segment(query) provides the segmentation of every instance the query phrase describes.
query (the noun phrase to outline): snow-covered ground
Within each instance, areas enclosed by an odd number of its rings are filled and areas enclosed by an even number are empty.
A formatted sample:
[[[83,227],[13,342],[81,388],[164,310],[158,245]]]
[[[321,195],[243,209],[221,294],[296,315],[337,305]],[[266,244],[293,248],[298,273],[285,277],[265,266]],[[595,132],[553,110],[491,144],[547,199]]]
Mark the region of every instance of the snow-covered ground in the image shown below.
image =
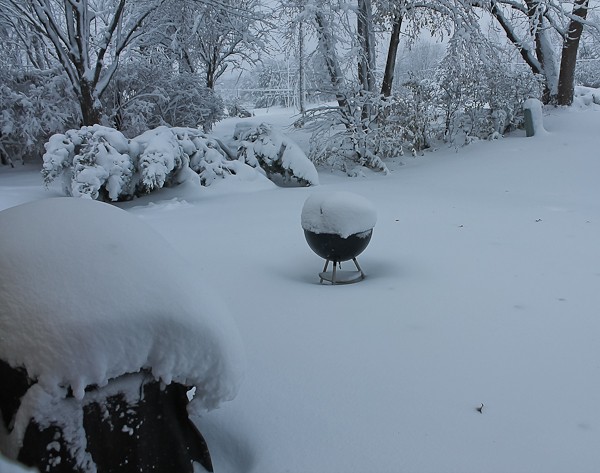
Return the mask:
[[[526,139],[523,131],[496,141],[475,143],[462,149],[445,149],[390,164],[391,176],[366,172],[366,178],[348,178],[321,171],[319,188],[277,188],[260,180],[240,182],[234,179],[200,190],[184,185],[118,206],[137,216],[163,235],[203,277],[218,287],[239,328],[246,351],[247,370],[237,398],[196,419],[212,453],[216,473],[511,472],[596,472],[600,464],[600,229],[600,110],[590,108],[546,111],[543,136]],[[316,191],[349,191],[367,197],[377,210],[377,222],[370,245],[358,259],[368,278],[356,284],[343,286],[320,285],[318,275],[324,262],[307,247],[299,220],[304,201]],[[57,195],[57,190],[44,191],[39,171],[28,166],[16,169],[0,168],[0,210],[28,201]],[[266,120],[279,127],[290,122],[289,113],[272,111],[248,120]],[[220,123],[216,131],[224,136],[235,127],[235,119]],[[303,147],[307,137],[292,131]]]

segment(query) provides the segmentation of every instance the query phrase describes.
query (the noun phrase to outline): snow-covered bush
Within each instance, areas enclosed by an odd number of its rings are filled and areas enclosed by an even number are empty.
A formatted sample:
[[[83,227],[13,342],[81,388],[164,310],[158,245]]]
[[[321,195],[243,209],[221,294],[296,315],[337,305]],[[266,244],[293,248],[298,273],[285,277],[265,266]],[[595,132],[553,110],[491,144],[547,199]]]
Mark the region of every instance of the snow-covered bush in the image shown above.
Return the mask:
[[[202,127],[205,132],[209,131],[215,123],[224,117],[224,103],[220,96],[203,84],[202,76],[198,74],[184,74],[180,73],[174,75],[163,86],[163,95],[165,99],[158,101],[156,111],[165,125],[176,127]]]
[[[189,158],[189,167],[198,174],[202,185],[207,186],[211,185],[216,179],[225,177],[230,174],[237,174],[239,167],[238,161],[229,161],[226,153],[217,140],[212,138],[196,129],[188,128],[173,128],[172,131],[175,135],[184,152]]]
[[[113,129],[99,125],[84,127],[78,130],[70,130],[63,134],[54,134],[45,146],[46,152],[43,157],[43,164],[42,173],[44,180],[47,184],[62,176],[63,191],[70,196],[91,198],[92,199],[105,198],[115,201],[133,197],[136,185],[134,180],[135,166],[134,162],[135,156],[131,156],[129,142],[121,133]]]
[[[402,147],[410,151],[414,154],[430,147],[438,125],[438,117],[437,108],[434,98],[436,85],[431,79],[412,79],[404,83],[393,96],[387,99],[389,110],[387,115],[379,126],[389,134],[390,121],[395,122],[401,126],[400,133]],[[398,156],[397,152],[393,154],[389,152],[383,156]],[[397,143],[399,134],[395,134]]]
[[[435,100],[440,108],[444,124],[444,132],[442,138],[450,142],[468,142],[475,137],[484,139],[502,135],[507,131],[520,125],[523,121],[522,104],[528,97],[541,97],[541,83],[527,68],[510,65],[514,63],[512,56],[478,35],[475,31],[457,30],[449,44],[446,57],[441,62],[436,73],[436,79],[438,90]]]
[[[247,118],[253,115],[244,104],[238,96],[230,100],[225,101],[225,105],[226,111],[227,116],[232,117]]]
[[[312,132],[310,143],[310,158],[314,163],[342,169],[346,173],[356,166],[363,166],[388,173],[388,169],[382,159],[382,155],[391,150],[396,146],[390,143],[385,131],[377,125],[389,110],[388,105],[371,93],[351,94],[347,100],[347,106],[326,106],[310,109],[303,120]],[[399,131],[400,124],[391,119],[388,121],[392,134]],[[397,140],[397,151],[401,155],[401,142]]]
[[[121,76],[127,79],[112,82],[110,89],[103,95],[104,108],[108,112],[103,123],[108,126],[115,127],[128,136],[132,137],[159,126],[184,127],[201,127],[206,131],[210,130],[214,124],[224,116],[224,104],[220,96],[206,86],[201,75],[174,71],[169,61],[159,56],[151,59],[143,58],[132,58],[129,63],[122,66]]]
[[[0,338],[0,358],[13,366],[26,367],[30,375],[52,393],[66,393],[66,387],[71,387],[76,398],[83,398],[87,386],[95,384],[102,386],[111,378],[147,368],[163,382],[179,381],[189,386],[197,386],[196,396],[209,408],[235,395],[237,376],[231,377],[238,368],[241,354],[233,325],[216,301],[214,295],[164,239],[136,217],[114,206],[82,199],[52,198],[21,205],[0,212],[1,227],[7,229],[1,240],[0,263],[0,325],[2,333],[12,335]],[[18,223],[28,221],[27,227]]]
[[[319,185],[318,175],[314,165],[296,143],[281,133],[277,132],[268,124],[262,123],[257,126],[249,126],[243,125],[236,128],[234,137],[238,142],[238,155],[239,159],[252,167],[263,171],[268,178],[278,184],[285,186],[294,185],[304,186]]]
[[[189,156],[185,154],[183,148],[174,132],[168,127],[162,126],[147,131],[132,140],[132,145],[140,150],[136,164],[140,175],[140,183],[146,193],[178,181],[177,174],[183,167],[187,167],[189,163]]]
[[[170,128],[163,126],[145,132],[130,140],[117,130],[99,125],[95,125],[52,136],[46,145],[42,173],[46,185],[61,177],[65,195],[110,201],[123,201],[168,186],[179,184],[194,176],[192,171],[199,175],[200,184],[208,186],[216,180],[238,172],[241,162],[229,160],[217,141],[208,137],[198,129],[188,128]]]
[[[593,104],[600,105],[600,89],[581,86],[576,86],[574,93],[574,102],[582,106],[589,106]]]
[[[3,107],[0,111],[0,158],[3,164],[12,164],[15,160],[38,159],[43,152],[42,144],[53,134],[74,126],[79,120],[74,100],[70,95],[70,89],[64,76],[58,75],[52,70],[45,73],[32,73],[25,75],[6,77],[0,87],[0,103]]]
[[[384,97],[362,91],[347,96],[347,107],[322,107],[309,110],[306,120],[308,129],[312,130],[310,158],[316,163],[340,169],[351,175],[355,166],[362,166],[378,171],[389,172],[384,159],[402,156],[406,150],[416,153],[428,147],[430,127],[434,121],[434,105],[430,99],[432,87],[428,81],[406,83],[396,95]]]
[[[596,57],[585,57],[577,60],[576,73],[575,79],[577,83],[587,87],[596,88],[600,87],[600,58]]]

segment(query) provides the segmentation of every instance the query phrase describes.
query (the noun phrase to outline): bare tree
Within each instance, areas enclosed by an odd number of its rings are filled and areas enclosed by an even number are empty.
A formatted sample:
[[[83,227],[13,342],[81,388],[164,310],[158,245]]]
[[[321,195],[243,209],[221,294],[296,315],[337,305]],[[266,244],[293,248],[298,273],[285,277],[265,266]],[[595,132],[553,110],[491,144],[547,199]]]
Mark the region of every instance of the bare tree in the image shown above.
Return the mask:
[[[381,93],[384,97],[388,97],[391,95],[397,58],[397,53],[400,42],[400,36],[403,19],[403,13],[398,12],[393,15],[392,24],[392,29],[390,36],[386,62],[384,74],[381,89]]]
[[[51,48],[54,58],[66,73],[80,106],[83,125],[91,125],[99,122],[101,114],[100,98],[113,78],[118,66],[120,57],[146,32],[142,27],[146,19],[163,4],[166,0],[146,0],[138,3],[133,0],[109,0],[105,1],[85,0],[32,0],[25,2],[21,0],[0,0],[0,8],[4,9],[4,14],[13,16],[27,22],[43,41]]]
[[[322,9],[316,8],[314,11],[314,20],[317,33],[318,43],[318,48],[323,57],[330,80],[333,91],[335,93],[338,104],[342,109],[347,108],[348,104],[347,98],[345,92],[345,80],[335,48],[335,37],[331,28],[329,19]]]
[[[574,77],[580,38],[586,25],[598,32],[600,25],[587,21],[587,14],[590,9],[589,0],[572,0],[568,2],[560,2],[553,0],[493,0],[489,2],[472,1],[474,6],[487,8],[506,34],[507,38],[518,50],[522,58],[534,73],[544,78],[545,90],[543,99],[547,103],[569,104],[573,101]],[[567,3],[573,4],[570,12]],[[560,52],[560,61],[558,57],[557,48]]]
[[[231,67],[240,67],[244,64],[255,64],[261,52],[265,50],[265,40],[272,26],[269,21],[268,14],[264,11],[260,0],[225,0],[217,1],[179,0],[173,7],[173,17],[177,19],[176,30],[174,37],[179,56],[185,65],[186,70],[190,72],[204,72],[206,85],[210,89],[214,89],[216,81]]]
[[[370,92],[375,92],[375,38],[372,5],[371,0],[358,0],[357,15],[357,34],[360,47],[358,66],[358,80],[363,90]]]
[[[577,55],[580,41],[583,31],[583,22],[587,16],[589,8],[589,0],[576,0],[573,7],[572,15],[563,44],[561,60],[561,66],[558,84],[557,103],[560,105],[571,105],[573,101],[575,72],[577,60]]]

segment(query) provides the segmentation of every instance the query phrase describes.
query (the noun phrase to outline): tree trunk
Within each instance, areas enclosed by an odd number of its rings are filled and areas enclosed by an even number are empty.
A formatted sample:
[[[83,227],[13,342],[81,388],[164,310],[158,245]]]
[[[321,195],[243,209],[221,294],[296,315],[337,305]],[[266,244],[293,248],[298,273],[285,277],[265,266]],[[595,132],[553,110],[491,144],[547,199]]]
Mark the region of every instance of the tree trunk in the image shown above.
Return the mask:
[[[358,67],[358,78],[363,90],[374,92],[375,88],[375,51],[371,0],[358,0],[357,29],[360,47],[360,55]]]
[[[78,96],[82,114],[83,126],[90,126],[100,123],[101,111],[97,106],[97,101],[93,95],[92,87],[86,80],[81,80],[80,93]]]
[[[381,94],[385,97],[389,97],[391,94],[393,84],[398,46],[399,48],[400,35],[403,18],[401,15],[395,15],[390,39],[386,64],[381,90]]]
[[[533,54],[531,50],[523,47],[522,42],[517,36],[513,27],[503,14],[496,2],[494,2],[491,9],[491,13],[501,26],[510,42],[517,48],[522,58],[530,68],[535,75],[543,74],[542,66]]]
[[[530,32],[534,39],[536,56],[541,67],[545,78],[542,102],[549,103],[554,100],[556,94],[557,84],[557,74],[553,51],[549,45],[544,24],[543,7],[541,0],[525,0],[527,7],[527,14],[529,18],[530,26]]]
[[[341,68],[337,59],[333,42],[333,38],[329,29],[329,25],[327,20],[321,11],[317,10],[315,16],[319,46],[323,55],[334,92],[339,106],[345,109],[348,107],[348,101],[342,89],[344,82]]]
[[[45,0],[32,0],[25,2],[21,0],[8,0],[8,4],[35,25],[41,36],[45,38],[53,49],[58,62],[68,77],[81,109],[83,126],[99,123],[101,115],[101,106],[99,100],[110,84],[118,67],[120,55],[139,37],[136,33],[142,26],[146,18],[161,5],[162,1],[149,2],[136,16],[126,23],[128,27],[123,32],[122,27],[123,17],[128,0],[116,0],[102,12],[102,16],[106,16],[103,26],[95,26],[102,29],[102,34],[94,34],[92,26],[99,17],[98,12],[90,5],[88,0],[59,0],[52,2]],[[107,53],[112,55],[110,65],[106,59]]]
[[[298,56],[299,66],[298,89],[298,95],[299,109],[302,116],[304,116],[306,111],[305,108],[305,93],[306,95],[304,62],[305,58],[305,42],[303,22],[300,20],[298,27]]]
[[[558,105],[571,105],[573,101],[575,71],[577,60],[577,54],[580,40],[583,30],[583,25],[582,20],[586,20],[589,4],[589,0],[576,0],[573,9],[573,17],[570,22],[566,37],[563,44],[558,88],[557,101]]]
[[[214,73],[213,69],[209,66],[206,71],[206,87],[209,89],[214,90]]]
[[[557,75],[553,52],[546,37],[547,33],[546,28],[543,24],[544,19],[540,0],[525,0],[529,25],[529,32],[534,39],[535,49],[534,51],[524,46],[524,42],[518,37],[513,24],[506,18],[496,2],[492,2],[490,12],[502,27],[511,43],[518,49],[523,59],[531,69],[534,74],[541,75],[544,79],[544,86],[543,99],[544,103],[548,103],[555,97],[557,86]]]

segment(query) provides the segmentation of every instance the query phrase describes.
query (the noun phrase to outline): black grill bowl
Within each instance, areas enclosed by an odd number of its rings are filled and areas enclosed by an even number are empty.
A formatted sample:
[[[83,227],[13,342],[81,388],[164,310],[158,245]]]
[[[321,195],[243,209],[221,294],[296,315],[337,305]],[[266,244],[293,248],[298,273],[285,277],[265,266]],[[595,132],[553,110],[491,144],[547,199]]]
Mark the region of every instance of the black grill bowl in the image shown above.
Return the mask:
[[[363,232],[351,235],[344,239],[340,235],[327,233],[316,233],[305,229],[304,232],[306,240],[311,249],[319,256],[327,260],[335,262],[341,262],[349,260],[356,257],[364,251],[369,244],[372,234],[373,229]]]

